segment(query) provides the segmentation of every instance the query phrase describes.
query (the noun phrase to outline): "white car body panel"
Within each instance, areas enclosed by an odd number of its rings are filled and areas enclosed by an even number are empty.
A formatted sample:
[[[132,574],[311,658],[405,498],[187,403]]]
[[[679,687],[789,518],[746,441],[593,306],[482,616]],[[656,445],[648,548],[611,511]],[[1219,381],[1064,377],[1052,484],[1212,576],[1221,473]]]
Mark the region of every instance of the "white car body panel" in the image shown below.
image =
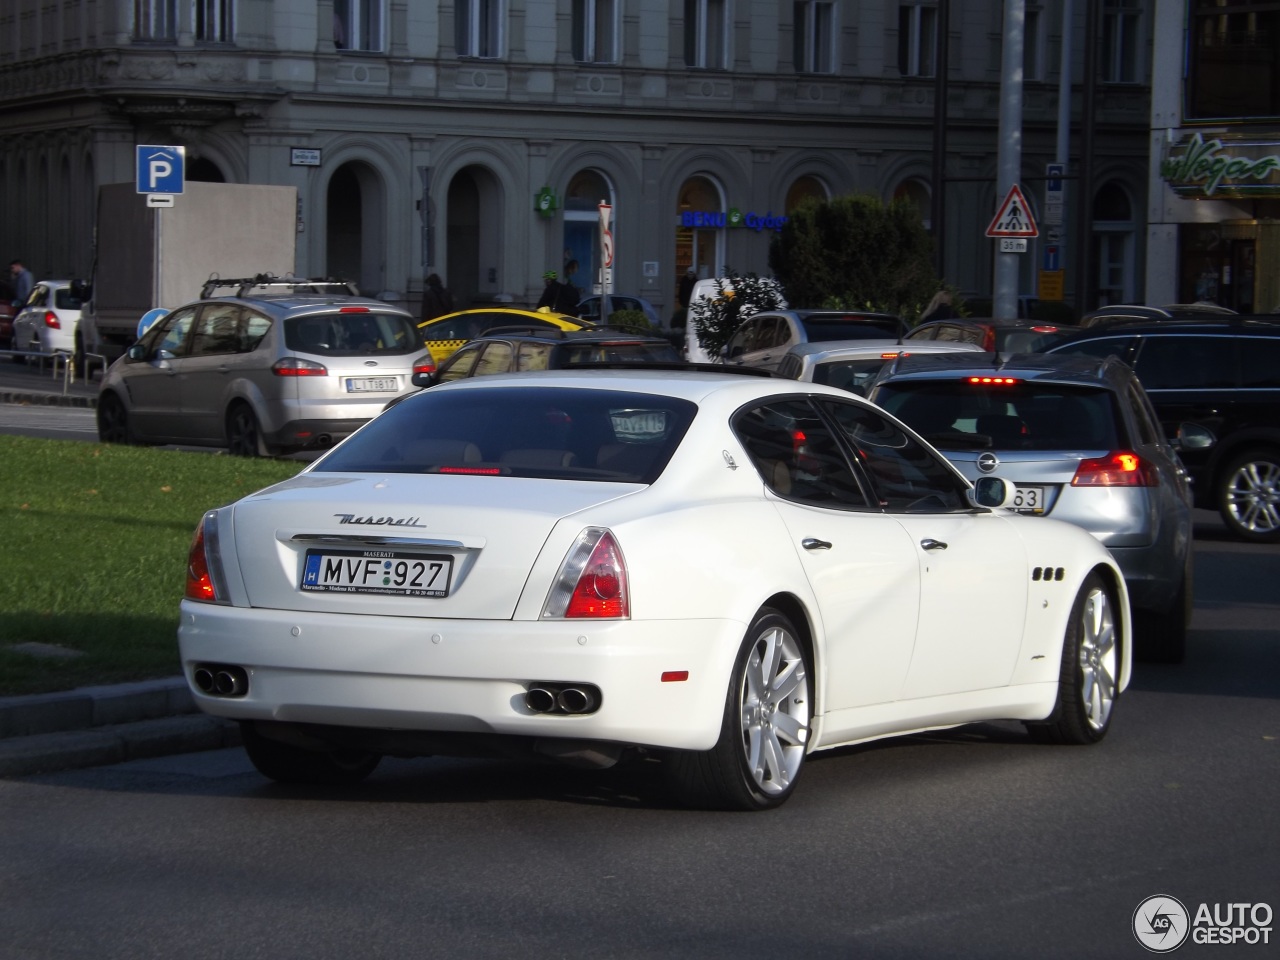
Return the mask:
[[[230,603],[182,602],[179,641],[185,671],[206,660],[244,665],[250,677],[247,696],[227,700],[192,690],[200,709],[224,717],[417,730],[500,733],[698,750],[711,749],[719,736],[731,670],[745,631],[762,606],[784,604],[811,639],[815,657],[815,712],[809,750],[986,719],[1044,719],[1053,707],[1067,622],[1079,588],[1091,571],[1101,569],[1116,586],[1116,614],[1126,638],[1117,689],[1128,686],[1128,602],[1119,569],[1096,539],[1071,525],[1004,511],[908,515],[830,511],[788,501],[768,492],[728,420],[744,403],[794,392],[798,385],[765,378],[650,372],[591,379],[589,375],[551,372],[456,381],[430,391],[485,390],[533,382],[561,387],[659,392],[697,402],[700,411],[659,479],[651,485],[496,477],[326,473],[316,468],[218,511],[218,542]],[[329,535],[365,535],[450,540],[462,545],[454,594],[441,600],[303,593],[296,588],[300,567],[297,535]],[[590,526],[609,528],[626,560],[631,600],[630,618],[621,620],[542,619],[547,594],[575,537]],[[601,708],[587,716],[535,714],[522,701],[530,682],[557,680],[599,685]],[[338,523],[335,514],[384,518],[421,517],[426,530],[403,525]],[[842,390],[806,385],[806,392],[858,403]],[[832,542],[831,550],[815,551],[800,546],[810,536]],[[1062,575],[1031,578],[1030,567],[1043,562]],[[689,671],[686,681],[663,682],[668,671]],[[945,551],[924,548],[930,538],[947,543]]]

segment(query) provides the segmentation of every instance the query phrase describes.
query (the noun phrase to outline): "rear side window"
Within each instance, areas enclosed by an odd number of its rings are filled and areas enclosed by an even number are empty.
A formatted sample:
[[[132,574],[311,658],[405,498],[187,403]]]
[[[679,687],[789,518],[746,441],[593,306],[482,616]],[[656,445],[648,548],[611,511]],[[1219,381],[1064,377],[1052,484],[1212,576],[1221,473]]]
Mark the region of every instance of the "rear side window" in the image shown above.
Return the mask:
[[[1235,338],[1225,335],[1194,336],[1190,335],[1146,337],[1140,346],[1133,368],[1147,391],[1171,389],[1211,389],[1236,387],[1238,379]]]
[[[427,390],[395,405],[347,440],[314,468],[318,472],[382,472],[534,477],[579,481],[653,482],[661,473],[693,420],[697,407],[688,401],[662,396],[596,389],[491,388],[476,390]]]
[[[345,311],[290,318],[285,321],[286,346],[293,351],[315,355],[337,357],[350,356],[404,355],[421,349],[421,341],[413,321],[405,315],[372,311],[349,312]]]
[[[1240,354],[1241,366],[1241,385],[1246,388],[1261,389],[1280,389],[1280,337],[1242,337],[1239,341],[1242,347]]]
[[[863,359],[834,361],[816,365],[813,372],[813,382],[851,391],[860,395],[864,394],[868,384],[880,371],[886,362],[885,358]]]
[[[78,310],[82,308],[82,303],[80,298],[73,295],[72,291],[68,288],[59,288],[54,291],[55,301],[55,307],[60,310]]]
[[[945,449],[1054,450],[1077,448],[1108,450],[1121,448],[1116,399],[1111,390],[1026,382],[1003,385],[973,384],[964,379],[917,381],[894,381],[877,386],[873,400],[936,446]]]
[[[894,321],[870,319],[854,320],[845,321],[832,321],[812,322],[805,324],[806,336],[809,342],[825,342],[837,340],[882,339],[893,339],[899,336],[898,324]]]
[[[1131,337],[1106,337],[1066,343],[1048,350],[1045,352],[1073,355],[1084,355],[1101,359],[1110,356],[1115,356],[1126,362],[1131,362],[1133,348],[1136,340]]]

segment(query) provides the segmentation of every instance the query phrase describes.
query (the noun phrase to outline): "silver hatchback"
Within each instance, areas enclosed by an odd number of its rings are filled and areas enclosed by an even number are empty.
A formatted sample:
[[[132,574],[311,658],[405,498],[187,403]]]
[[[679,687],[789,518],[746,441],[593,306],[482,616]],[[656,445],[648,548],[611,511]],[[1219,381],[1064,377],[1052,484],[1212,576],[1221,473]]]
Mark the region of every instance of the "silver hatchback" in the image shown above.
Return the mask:
[[[1000,359],[992,352],[904,357],[886,367],[869,387],[868,398],[913,427],[973,481],[994,471],[1017,487],[1013,508],[1022,514],[1057,518],[1085,528],[1107,547],[1123,571],[1137,616],[1136,652],[1148,661],[1181,662],[1191,606],[1192,554],[1191,490],[1185,468],[1159,428],[1159,420],[1132,369],[1118,360],[1026,354]]]
[[[225,446],[234,454],[252,456],[331,446],[379,413],[390,399],[416,391],[412,375],[434,371],[434,363],[421,340],[411,313],[365,297],[291,296],[213,297],[172,310],[157,322],[105,373],[98,396],[98,429],[105,442]]]

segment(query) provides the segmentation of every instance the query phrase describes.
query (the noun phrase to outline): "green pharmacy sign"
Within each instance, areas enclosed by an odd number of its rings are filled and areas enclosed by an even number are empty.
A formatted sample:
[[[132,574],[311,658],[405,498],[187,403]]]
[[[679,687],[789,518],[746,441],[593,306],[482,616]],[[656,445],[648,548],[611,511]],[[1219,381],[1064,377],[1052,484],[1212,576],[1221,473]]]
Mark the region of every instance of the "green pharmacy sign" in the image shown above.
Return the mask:
[[[1188,140],[1170,146],[1161,164],[1161,176],[1178,195],[1193,198],[1249,198],[1280,197],[1280,155],[1274,152],[1280,147],[1280,142],[1224,138],[1205,140],[1198,131]]]

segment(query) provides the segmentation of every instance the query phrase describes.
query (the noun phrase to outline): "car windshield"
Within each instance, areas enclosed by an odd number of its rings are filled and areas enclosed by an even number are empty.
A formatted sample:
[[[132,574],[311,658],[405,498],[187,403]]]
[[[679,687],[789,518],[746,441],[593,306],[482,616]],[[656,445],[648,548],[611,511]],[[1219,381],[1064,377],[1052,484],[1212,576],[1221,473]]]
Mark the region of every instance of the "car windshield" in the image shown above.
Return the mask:
[[[615,342],[573,343],[564,344],[562,357],[564,366],[571,366],[590,363],[644,361],[679,362],[682,358],[672,345],[666,342],[619,341]]]
[[[535,477],[582,481],[652,482],[660,475],[696,414],[696,405],[678,398],[613,390],[522,387],[459,390],[441,389],[425,391],[393,406],[339,446],[313,468],[317,472],[433,473],[499,477]]]
[[[996,350],[1003,353],[1032,353],[1043,352],[1049,347],[1064,340],[1069,334],[1052,325],[1043,328],[1029,327],[996,327],[994,331]]]
[[[1061,450],[1066,449],[1112,450],[1124,446],[1118,440],[1117,411],[1113,395],[1110,390],[1014,379],[1012,383],[972,383],[967,379],[905,380],[886,382],[875,388],[873,400],[941,449]]]
[[[353,311],[348,309],[338,312],[288,318],[284,324],[286,345],[290,350],[302,353],[335,357],[373,355],[402,355],[421,350],[422,345],[412,318],[399,314],[374,312],[364,309]]]
[[[898,337],[900,332],[897,322],[891,319],[886,319],[850,316],[844,319],[813,319],[802,321],[809,342],[823,342],[850,339],[893,339]]]

